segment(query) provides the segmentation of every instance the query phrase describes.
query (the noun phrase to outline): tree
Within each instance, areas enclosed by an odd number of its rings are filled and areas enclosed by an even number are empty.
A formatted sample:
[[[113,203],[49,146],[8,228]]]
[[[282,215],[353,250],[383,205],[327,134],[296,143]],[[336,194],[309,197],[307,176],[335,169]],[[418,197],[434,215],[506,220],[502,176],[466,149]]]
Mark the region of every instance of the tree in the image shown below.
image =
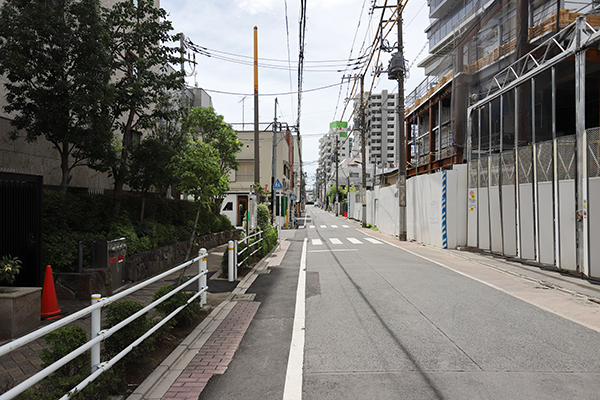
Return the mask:
[[[169,91],[181,90],[184,86],[182,74],[168,66],[180,62],[179,49],[167,46],[166,43],[178,40],[180,35],[171,35],[172,26],[164,9],[154,7],[154,0],[124,0],[116,3],[107,13],[106,17],[111,37],[115,99],[112,109],[112,123],[113,131],[119,133],[114,138],[111,150],[105,161],[105,166],[110,170],[114,180],[114,194],[117,199],[116,213],[120,211],[120,201],[124,185],[127,181],[130,168],[130,157],[134,148],[140,141],[134,137],[157,125],[161,121],[170,121],[177,118],[177,112],[170,108],[156,106],[168,100]]]
[[[40,136],[49,141],[58,152],[61,160],[61,191],[66,192],[74,168],[87,164],[100,157],[110,140],[108,105],[112,99],[110,85],[110,54],[107,49],[107,38],[98,0],[56,0],[51,2],[24,0],[6,0],[0,11],[0,74],[4,74],[9,82],[5,84],[8,104],[3,109],[8,113],[15,113],[11,125],[16,129],[10,133],[10,139],[16,140],[24,130],[26,142],[35,142]]]
[[[199,216],[203,206],[214,200],[223,196],[229,189],[229,183],[227,175],[221,173],[218,151],[210,145],[199,140],[190,139],[184,151],[173,158],[169,168],[179,180],[178,188],[184,193],[193,196],[198,206],[194,224],[185,259],[189,259],[193,242],[195,237]],[[184,272],[185,268],[180,274],[177,285],[178,285]]]
[[[242,147],[242,143],[237,137],[237,132],[232,129],[230,125],[224,122],[223,116],[216,114],[212,106],[204,108],[202,107],[195,107],[191,109],[183,124],[183,130],[191,135],[192,137],[197,138],[210,145],[217,150],[220,160],[219,166],[222,174],[225,175],[231,170],[237,170],[238,166],[236,156]]]
[[[131,188],[142,193],[142,207],[139,220],[143,223],[145,207],[145,200],[149,191],[154,188],[159,194],[164,195],[171,186],[177,184],[177,180],[168,167],[174,157],[183,150],[186,143],[186,136],[181,130],[181,125],[178,120],[160,121],[151,134],[142,140],[140,144],[136,146],[132,154],[128,183]],[[159,106],[164,107],[176,107],[182,118],[186,113],[186,107],[168,102]]]

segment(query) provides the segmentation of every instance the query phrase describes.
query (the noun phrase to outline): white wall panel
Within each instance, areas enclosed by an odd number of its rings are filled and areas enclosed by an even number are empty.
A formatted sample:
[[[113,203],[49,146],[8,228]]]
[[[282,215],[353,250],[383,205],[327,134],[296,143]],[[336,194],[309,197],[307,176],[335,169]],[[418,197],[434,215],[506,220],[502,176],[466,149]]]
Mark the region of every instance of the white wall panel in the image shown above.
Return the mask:
[[[577,262],[576,247],[577,243],[576,239],[575,202],[575,180],[563,180],[559,182],[559,221],[560,237],[560,269],[573,270],[577,270]]]
[[[501,220],[500,197],[500,193],[499,186],[493,186],[489,188],[489,203],[490,207],[489,211],[490,215],[491,243],[491,249],[493,252],[502,253],[503,250],[502,245],[502,231]]]
[[[489,196],[487,187],[479,188],[478,215],[478,226],[479,244],[479,248],[483,250],[490,250],[490,234],[489,230],[490,226],[489,222],[490,220],[488,198]]]
[[[596,177],[588,179],[588,205],[589,203],[588,216],[589,233],[590,243],[590,276],[597,278],[600,278],[600,245],[597,244],[600,239],[600,178]]]
[[[467,245],[471,247],[477,247],[478,243],[477,237],[478,233],[478,188],[469,188],[467,191],[468,200],[467,223]]]
[[[535,245],[534,228],[533,197],[533,192],[532,194],[533,186],[529,183],[519,185],[519,204],[520,220],[519,225],[520,229],[521,251],[520,258],[534,260],[535,258]]]
[[[503,234],[504,254],[510,256],[517,256],[516,235],[516,217],[515,194],[515,185],[505,185],[501,187],[502,191],[502,204]]]
[[[452,170],[447,171],[447,238],[448,248],[454,248],[466,245],[467,203],[467,196],[465,196],[467,184],[467,177],[468,171],[467,164],[454,165]]]
[[[540,262],[546,264],[554,264],[554,235],[553,212],[553,201],[552,182],[539,182],[538,187],[539,237],[538,244],[539,246]]]

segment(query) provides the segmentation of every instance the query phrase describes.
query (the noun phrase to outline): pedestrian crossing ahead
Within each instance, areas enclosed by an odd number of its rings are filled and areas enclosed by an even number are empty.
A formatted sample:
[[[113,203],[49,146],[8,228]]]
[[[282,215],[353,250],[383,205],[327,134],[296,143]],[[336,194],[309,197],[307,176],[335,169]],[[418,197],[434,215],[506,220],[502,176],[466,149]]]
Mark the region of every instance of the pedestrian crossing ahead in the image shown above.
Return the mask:
[[[352,243],[350,244],[359,245],[364,244],[364,241],[374,244],[382,244],[384,243],[376,239],[367,237],[368,238],[359,239],[351,237],[347,238],[336,238],[320,239],[316,238],[311,240],[311,244],[314,246],[324,245],[323,239],[330,244],[335,245],[342,245],[346,241]]]
[[[334,229],[338,228],[338,225],[330,225],[329,227],[326,225],[319,225],[320,230],[321,229],[325,229],[330,228]],[[348,225],[341,225],[341,227],[345,229],[350,228]],[[317,227],[314,225],[309,225],[310,230],[311,229],[315,229]]]

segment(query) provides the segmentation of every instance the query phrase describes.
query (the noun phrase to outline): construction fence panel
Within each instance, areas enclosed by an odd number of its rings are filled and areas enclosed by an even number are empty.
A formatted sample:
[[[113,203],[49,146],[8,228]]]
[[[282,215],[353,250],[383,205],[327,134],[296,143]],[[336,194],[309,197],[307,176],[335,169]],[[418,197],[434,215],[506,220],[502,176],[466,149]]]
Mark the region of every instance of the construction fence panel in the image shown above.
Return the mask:
[[[553,210],[554,206],[553,183],[553,145],[552,141],[549,141],[536,144],[537,178],[537,193],[536,202],[537,208],[538,236],[537,241],[539,262],[547,264],[554,264],[554,222]]]
[[[502,224],[500,182],[500,168],[501,164],[500,159],[500,154],[492,154],[490,157],[490,168],[489,203],[489,207],[491,242],[491,251],[498,253],[503,253],[502,236]]]
[[[589,232],[583,232],[588,234],[590,239],[589,260],[589,273],[591,277],[600,278],[600,247],[593,242],[593,239],[600,238],[600,128],[593,128],[586,131],[587,141],[587,156],[588,190],[588,201],[587,199],[588,208],[587,213]]]
[[[515,163],[515,151],[508,151],[501,154],[502,187],[501,185],[502,216],[503,254],[510,256],[517,256],[516,216]]]
[[[390,185],[392,186],[384,187],[379,189],[379,196],[376,225],[380,231],[387,233],[394,236],[397,236],[399,232],[399,220],[398,216],[399,208],[399,203],[397,195],[398,191],[396,185]]]
[[[518,166],[518,224],[520,243],[519,250],[520,248],[519,258],[530,260],[535,260],[535,247],[534,213],[533,190],[533,152],[531,146],[517,148]]]
[[[489,194],[489,156],[485,156],[478,159],[479,166],[478,168],[479,172],[478,203],[478,238],[479,248],[485,250],[490,250],[490,231]]]
[[[478,160],[471,160],[468,164],[468,188],[467,222],[467,246],[472,247],[478,247],[478,237],[477,239],[478,231],[477,227],[478,225],[478,164],[479,166]]]
[[[576,214],[576,168],[577,164],[576,155],[576,137],[572,135],[561,137],[556,139],[557,153],[557,169],[559,204],[558,210],[559,224],[558,241],[560,254],[560,261],[559,268],[569,270],[577,271],[577,237]]]

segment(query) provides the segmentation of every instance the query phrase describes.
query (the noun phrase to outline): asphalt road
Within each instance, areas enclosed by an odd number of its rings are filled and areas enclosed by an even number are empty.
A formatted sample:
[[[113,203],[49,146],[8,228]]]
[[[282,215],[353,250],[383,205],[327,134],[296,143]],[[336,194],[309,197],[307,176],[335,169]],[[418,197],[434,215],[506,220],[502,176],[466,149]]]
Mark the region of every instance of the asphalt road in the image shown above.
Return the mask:
[[[249,290],[261,305],[227,372],[210,380],[200,399],[500,399],[585,399],[600,398],[600,332],[558,314],[535,304],[558,295],[532,286],[520,287],[518,296],[502,280],[520,278],[491,275],[478,279],[384,241],[358,229],[358,225],[309,206],[304,230],[288,231],[291,244],[282,264],[256,280]],[[566,313],[597,315],[599,305],[587,304],[567,306]],[[299,292],[302,300],[295,301]]]

